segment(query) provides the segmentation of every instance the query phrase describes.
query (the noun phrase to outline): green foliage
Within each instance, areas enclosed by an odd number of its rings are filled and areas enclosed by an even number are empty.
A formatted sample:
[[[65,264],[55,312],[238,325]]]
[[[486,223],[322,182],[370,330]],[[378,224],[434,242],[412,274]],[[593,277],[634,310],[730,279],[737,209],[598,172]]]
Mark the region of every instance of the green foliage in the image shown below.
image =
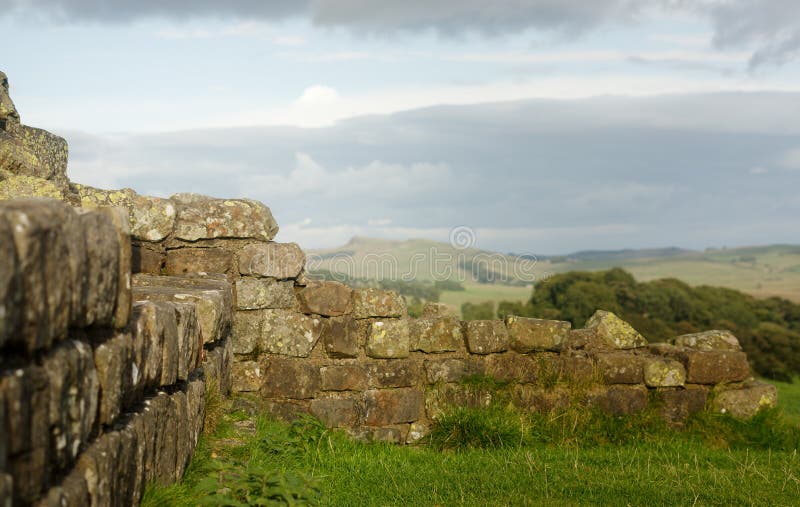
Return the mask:
[[[431,445],[439,449],[451,449],[460,450],[470,448],[487,449],[522,445],[525,436],[521,416],[514,411],[494,405],[492,407],[481,409],[459,407],[453,409],[441,417],[430,433],[428,440]]]
[[[434,281],[434,287],[440,291],[465,291],[466,289],[462,284],[456,281],[452,280],[444,280],[440,281]]]
[[[465,320],[490,320],[495,318],[495,313],[494,302],[490,301],[483,301],[485,302],[477,303],[467,302],[463,304],[461,308],[462,312],[462,318]]]
[[[572,272],[555,275],[537,284],[528,304],[501,302],[498,307],[498,315],[504,317],[511,314],[570,321],[575,327],[581,327],[597,308],[612,311],[631,324],[651,342],[668,341],[678,335],[712,329],[728,329],[737,336],[755,371],[765,377],[790,381],[793,375],[800,372],[800,305],[778,298],[758,299],[732,289],[705,286],[693,287],[677,279],[663,279],[639,283],[626,271],[617,268],[606,271],[592,272]]]

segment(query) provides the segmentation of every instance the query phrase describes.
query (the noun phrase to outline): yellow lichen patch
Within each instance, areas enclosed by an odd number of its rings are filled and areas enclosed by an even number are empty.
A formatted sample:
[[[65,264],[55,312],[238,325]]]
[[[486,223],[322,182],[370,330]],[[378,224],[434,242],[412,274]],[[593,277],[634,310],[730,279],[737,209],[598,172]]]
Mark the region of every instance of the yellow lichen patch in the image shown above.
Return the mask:
[[[50,181],[31,176],[19,175],[0,181],[0,199],[4,200],[9,199],[27,197],[44,197],[53,198],[61,200],[65,199],[64,193]]]

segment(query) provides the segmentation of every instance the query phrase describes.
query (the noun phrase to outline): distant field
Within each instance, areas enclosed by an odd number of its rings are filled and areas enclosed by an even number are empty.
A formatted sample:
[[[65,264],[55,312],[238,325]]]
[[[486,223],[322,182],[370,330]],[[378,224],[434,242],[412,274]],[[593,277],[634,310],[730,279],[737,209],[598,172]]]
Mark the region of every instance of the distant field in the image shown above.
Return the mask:
[[[692,285],[708,285],[728,287],[760,297],[777,296],[800,302],[800,246],[784,245],[723,249],[700,252],[688,251],[659,255],[659,251],[633,251],[623,258],[598,252],[588,261],[582,256],[573,259],[566,255],[564,262],[536,261],[531,273],[539,280],[555,273],[578,270],[602,270],[619,266],[631,272],[638,280],[647,281],[659,278],[678,278]],[[433,252],[451,257],[443,265],[448,266],[453,279],[466,276],[462,261],[489,254],[507,263],[519,262],[515,257],[472,249],[457,250],[449,245],[426,240],[390,241],[355,237],[350,243],[340,248],[314,252],[318,267],[329,270],[343,265],[355,276],[375,277],[377,266],[383,265],[383,272],[389,276],[412,272],[417,280],[430,280],[436,278],[430,259]],[[488,300],[523,300],[529,298],[530,290],[525,288],[466,282],[467,292],[443,294],[443,301],[458,307],[465,301],[478,302]]]
[[[443,291],[440,298],[440,302],[453,306],[460,315],[461,305],[466,302],[476,303],[480,303],[488,300],[496,302],[503,301],[525,301],[531,298],[532,287],[499,285],[492,285],[472,283],[464,284],[466,291]]]

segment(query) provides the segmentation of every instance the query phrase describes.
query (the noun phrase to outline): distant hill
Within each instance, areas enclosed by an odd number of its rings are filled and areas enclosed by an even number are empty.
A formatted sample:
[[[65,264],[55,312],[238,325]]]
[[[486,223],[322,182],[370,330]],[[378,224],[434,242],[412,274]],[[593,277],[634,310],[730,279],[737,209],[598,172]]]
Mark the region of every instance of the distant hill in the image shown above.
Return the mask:
[[[638,279],[644,281],[662,278],[678,278],[692,285],[710,285],[734,288],[759,297],[778,296],[800,302],[800,245],[774,245],[693,251],[672,247],[652,249],[605,251],[585,251],[559,256],[542,256],[535,259],[471,248],[460,251],[449,244],[421,239],[397,241],[360,237],[355,237],[342,247],[310,251],[310,266],[314,269],[344,272],[353,277],[405,278],[418,280],[451,279],[473,282],[491,281],[505,285],[525,285],[531,283],[531,274],[537,281],[556,273],[580,270],[595,271],[618,267],[628,270]]]

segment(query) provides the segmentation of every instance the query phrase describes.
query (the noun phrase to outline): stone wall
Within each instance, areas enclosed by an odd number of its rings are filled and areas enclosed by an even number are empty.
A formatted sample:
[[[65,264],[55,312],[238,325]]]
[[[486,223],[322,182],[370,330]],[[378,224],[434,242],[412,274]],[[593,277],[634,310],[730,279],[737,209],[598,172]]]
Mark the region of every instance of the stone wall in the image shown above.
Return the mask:
[[[147,481],[170,482],[180,478],[192,454],[203,423],[207,386],[227,392],[230,384],[230,344],[226,341],[231,325],[232,286],[226,281],[212,278],[161,279],[151,284],[140,281],[131,289],[131,244],[126,213],[120,208],[77,209],[49,198],[0,201],[0,505],[137,505]]]
[[[55,135],[20,125],[4,73],[0,77],[0,505],[137,505],[147,482],[169,483],[181,478],[202,429],[208,392],[236,393],[240,407],[266,410],[283,419],[305,412],[364,441],[417,442],[447,406],[488,406],[498,392],[488,385],[504,384],[504,396],[523,410],[546,411],[572,406],[593,407],[622,416],[653,406],[669,421],[678,425],[694,412],[708,409],[745,417],[777,402],[775,388],[752,380],[746,357],[732,334],[720,330],[679,337],[668,344],[650,344],[630,326],[608,312],[598,311],[583,330],[564,322],[510,317],[504,321],[460,321],[444,305],[428,304],[421,319],[408,318],[405,300],[394,292],[372,289],[353,290],[339,283],[309,280],[304,272],[305,256],[297,244],[273,242],[278,228],[268,207],[254,201],[179,194],[167,199],[139,195],[134,190],[100,190],[66,180],[66,143]]]

